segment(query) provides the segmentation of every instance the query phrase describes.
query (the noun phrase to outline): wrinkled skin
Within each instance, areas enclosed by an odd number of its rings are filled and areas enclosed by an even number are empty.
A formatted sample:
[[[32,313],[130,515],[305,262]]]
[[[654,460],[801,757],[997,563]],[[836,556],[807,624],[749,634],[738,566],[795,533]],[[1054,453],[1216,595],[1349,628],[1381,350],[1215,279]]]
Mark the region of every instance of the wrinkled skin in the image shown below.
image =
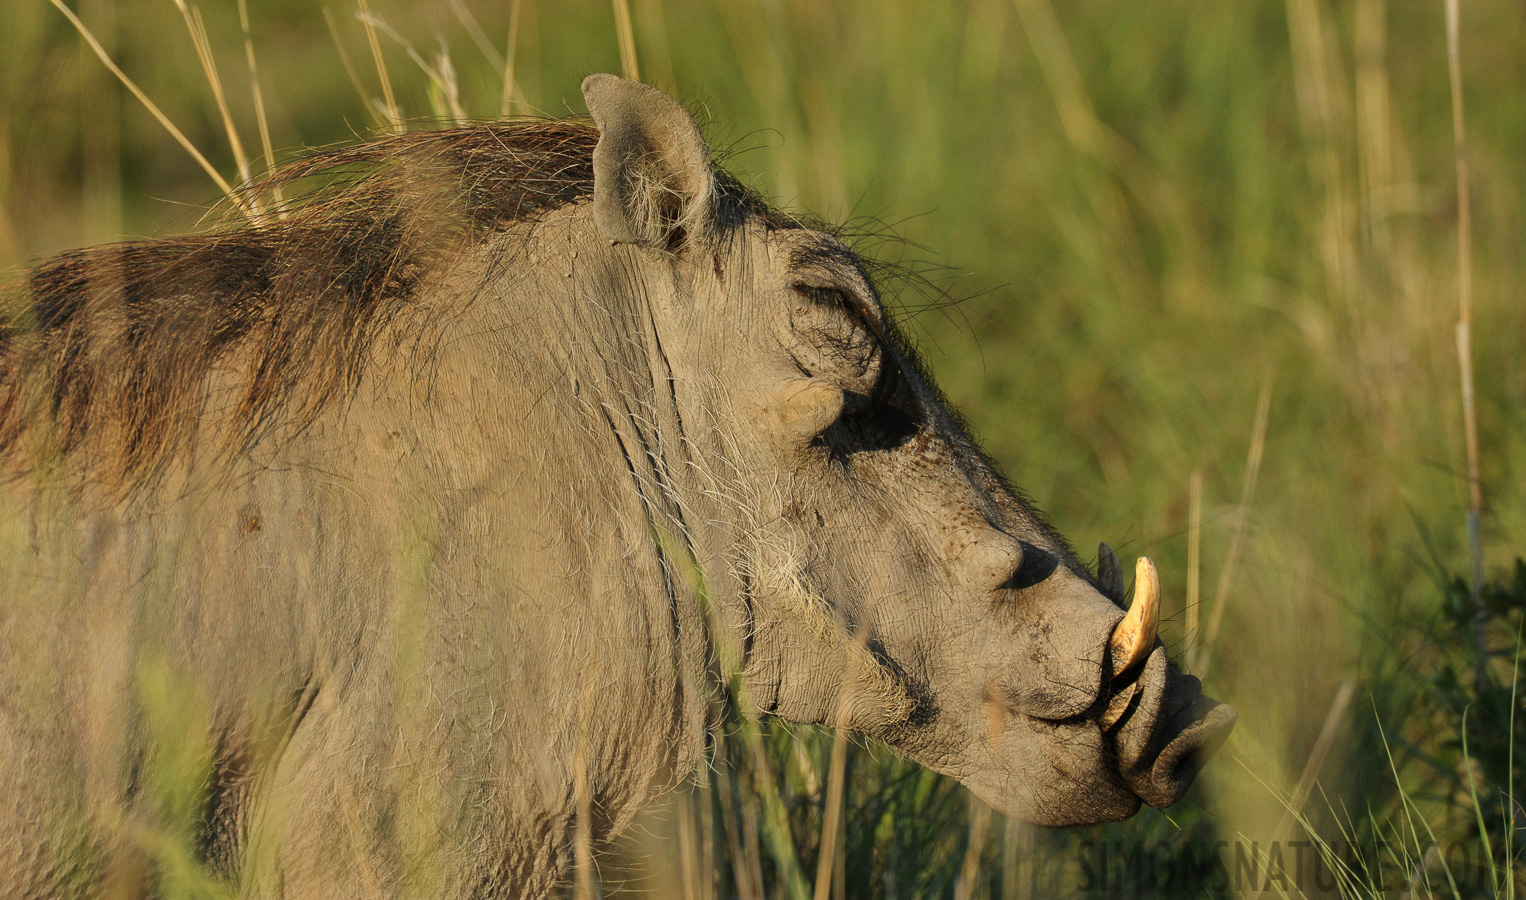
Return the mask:
[[[694,771],[728,675],[740,675],[742,704],[797,722],[844,724],[961,781],[997,810],[1044,826],[1102,822],[1175,801],[1234,721],[1156,648],[1141,668],[1113,673],[1108,640],[1124,613],[1060,539],[1001,481],[898,340],[861,265],[837,240],[764,211],[714,175],[704,143],[683,108],[652,88],[594,75],[584,88],[600,131],[592,196],[476,249],[416,302],[439,329],[432,353],[377,361],[351,397],[296,434],[217,465],[189,452],[163,482],[125,496],[28,474],[6,489],[4,517],[32,522],[33,562],[7,574],[0,646],[0,833],[31,836],[0,851],[0,897],[155,890],[141,826],[167,816],[151,775],[165,739],[153,686],[187,687],[198,700],[176,714],[206,728],[213,795],[195,818],[196,847],[249,896],[540,896],[565,879],[580,820],[596,845],[620,832],[641,804]],[[1101,725],[1105,708],[1129,703],[1115,728]]]
[[[681,336],[667,355],[685,422],[715,421],[714,435],[733,438],[715,454],[773,489],[745,499],[766,532],[752,567],[766,576],[747,600],[755,636],[745,674],[763,708],[795,721],[835,722],[839,703],[849,705],[848,726],[886,740],[920,762],[958,778],[1003,813],[1050,826],[1126,818],[1145,800],[1172,804],[1233,721],[1233,711],[1199,699],[1196,682],[1173,671],[1158,647],[1140,673],[1111,673],[1107,643],[1123,612],[1097,586],[1060,537],[1026,507],[979,452],[892,332],[873,286],[849,250],[829,236],[707,206],[703,147],[682,146],[667,123],[668,184],[688,184],[694,197],[681,217],[689,246],[675,258],[645,253],[637,265],[659,267],[644,280],[678,279],[669,323],[658,319],[658,332]],[[595,210],[606,232],[646,246],[665,246],[673,236],[643,217],[641,202]],[[589,103],[606,134],[644,104],[665,110],[667,98],[654,91],[621,94],[616,110],[601,110],[601,93],[617,83],[590,78]],[[1097,718],[1116,690],[1133,690],[1137,678],[1141,694],[1119,727],[1105,735]],[[702,248],[712,248],[706,272]]]

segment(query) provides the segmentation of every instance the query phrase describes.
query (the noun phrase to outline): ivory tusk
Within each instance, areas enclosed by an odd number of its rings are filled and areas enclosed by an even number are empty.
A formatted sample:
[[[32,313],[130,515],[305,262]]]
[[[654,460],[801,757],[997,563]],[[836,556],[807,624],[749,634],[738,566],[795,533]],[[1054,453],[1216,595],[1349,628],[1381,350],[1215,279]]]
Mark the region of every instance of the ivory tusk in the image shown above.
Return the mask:
[[[1138,693],[1140,685],[1137,680],[1113,697],[1105,710],[1101,719],[1103,730],[1110,730],[1115,726],[1132,704],[1134,697]]]
[[[1134,601],[1125,617],[1114,630],[1110,642],[1113,677],[1117,676],[1133,668],[1148,656],[1155,644],[1159,615],[1160,588],[1158,574],[1152,561],[1147,557],[1140,557],[1136,564],[1136,588]]]

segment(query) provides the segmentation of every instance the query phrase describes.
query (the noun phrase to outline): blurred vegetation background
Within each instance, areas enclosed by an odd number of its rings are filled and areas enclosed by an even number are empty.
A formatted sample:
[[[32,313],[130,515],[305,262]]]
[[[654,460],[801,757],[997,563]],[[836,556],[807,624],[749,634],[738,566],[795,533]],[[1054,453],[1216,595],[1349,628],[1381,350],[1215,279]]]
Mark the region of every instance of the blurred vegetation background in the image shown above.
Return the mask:
[[[264,169],[253,86],[259,85],[277,161],[372,133],[396,116],[415,129],[504,111],[505,57],[512,60],[511,114],[582,115],[579,80],[591,71],[635,72],[691,104],[731,169],[785,206],[851,224],[864,252],[923,277],[891,279],[885,287],[939,380],[1007,471],[1084,552],[1100,541],[1157,559],[1167,592],[1164,636],[1174,655],[1242,713],[1237,732],[1185,803],[1114,826],[1051,834],[1001,822],[952,783],[862,743],[847,752],[846,845],[832,881],[852,897],[1255,894],[1267,881],[1099,880],[1099,845],[1158,847],[1184,873],[1206,842],[1352,841],[1364,851],[1331,892],[1304,879],[1283,894],[1515,896],[1524,875],[1516,681],[1526,594],[1526,408],[1526,7],[1517,0],[1473,0],[1463,6],[1458,42],[1471,194],[1473,333],[1484,583],[1473,591],[1465,523],[1470,502],[1459,364],[1459,197],[1443,3],[1375,0],[1109,3],[1102,0],[360,0],[248,0],[247,36],[234,0],[67,0],[107,53],[230,182],[241,176],[214,90],[185,23],[199,21],[252,171]],[[119,83],[50,0],[6,0],[0,7],[0,265],[20,266],[67,247],[194,229],[220,193],[202,169]],[[826,730],[737,722],[717,745],[715,765],[600,862],[603,893],[799,898],[815,878],[832,738]],[[1449,883],[1442,868],[1453,840],[1483,869]]]

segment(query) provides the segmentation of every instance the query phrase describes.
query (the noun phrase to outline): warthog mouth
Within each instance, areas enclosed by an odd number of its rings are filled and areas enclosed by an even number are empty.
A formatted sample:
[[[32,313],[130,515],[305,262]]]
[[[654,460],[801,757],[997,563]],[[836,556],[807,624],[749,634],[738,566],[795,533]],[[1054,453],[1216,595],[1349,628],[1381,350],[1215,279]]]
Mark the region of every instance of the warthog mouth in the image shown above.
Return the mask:
[[[1226,739],[1238,716],[1233,708],[1202,695],[1200,679],[1183,674],[1170,663],[1157,639],[1160,598],[1159,578],[1152,561],[1142,556],[1136,563],[1136,598],[1109,638],[1108,657],[1112,683],[1099,721],[1105,733],[1114,733],[1120,775],[1127,788],[1142,801],[1156,807],[1170,806],[1182,797],[1206,762]],[[1113,597],[1123,594],[1120,566],[1111,549],[1105,543],[1099,547],[1099,573]]]
[[[1167,660],[1163,647],[1151,654],[1136,685],[1124,689],[1136,692],[1137,700],[1119,719],[1115,739],[1120,775],[1129,790],[1150,806],[1165,807],[1179,801],[1209,758],[1217,751],[1234,727],[1238,715],[1232,707],[1202,695],[1199,678],[1181,673]]]
[[[1183,796],[1209,758],[1214,754],[1233,728],[1237,717],[1236,711],[1228,705],[1203,697],[1200,705],[1207,705],[1207,711],[1170,741],[1160,752],[1144,778],[1128,785],[1144,802],[1156,807],[1170,806]]]

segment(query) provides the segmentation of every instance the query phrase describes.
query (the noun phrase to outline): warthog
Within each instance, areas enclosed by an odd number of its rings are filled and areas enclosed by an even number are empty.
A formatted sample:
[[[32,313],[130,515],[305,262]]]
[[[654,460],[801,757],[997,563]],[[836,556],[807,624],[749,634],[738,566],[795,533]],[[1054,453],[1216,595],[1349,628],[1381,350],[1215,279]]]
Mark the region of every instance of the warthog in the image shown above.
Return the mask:
[[[793,722],[841,724],[958,779],[999,811],[1047,826],[1106,821],[1176,801],[1235,718],[1172,666],[1154,634],[1159,582],[1145,559],[1128,617],[1118,559],[1104,547],[1096,576],[982,456],[891,323],[860,260],[841,242],[768,207],[715,167],[695,123],[673,99],[651,87],[597,74],[582,85],[594,122],[511,122],[387,137],[315,156],[271,178],[287,203],[209,234],[69,252],[32,270],[0,321],[0,445],[8,475],[0,501],[0,896],[153,895],[174,866],[204,865],[248,896],[542,896],[568,877],[574,835],[609,840],[645,801],[685,779],[703,758],[719,695]]]

